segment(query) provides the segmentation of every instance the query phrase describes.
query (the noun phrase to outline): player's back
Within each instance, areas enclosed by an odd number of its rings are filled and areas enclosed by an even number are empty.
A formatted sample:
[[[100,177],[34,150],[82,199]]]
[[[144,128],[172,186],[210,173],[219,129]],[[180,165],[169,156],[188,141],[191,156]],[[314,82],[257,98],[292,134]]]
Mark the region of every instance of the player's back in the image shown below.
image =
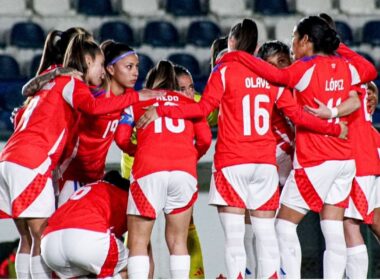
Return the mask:
[[[189,120],[179,119],[173,119],[166,117],[159,118],[153,122],[146,128],[137,130],[137,149],[132,171],[134,178],[138,178],[154,172],[161,171],[182,170],[190,173],[196,178],[196,172],[197,152],[194,146],[194,140],[195,134],[193,122]],[[149,101],[141,102],[135,105],[131,106],[133,118],[136,122],[142,116],[145,111],[145,107],[152,105],[175,106],[182,103],[193,103],[194,101],[176,92],[167,91],[166,95]]]
[[[291,66],[293,72],[295,71],[294,87],[296,90],[296,95],[297,101],[301,106],[308,105],[312,107],[316,107],[315,98],[327,105],[327,107],[332,108],[337,106],[349,97],[349,92],[352,88],[351,84],[352,82],[351,72],[347,63],[343,58],[336,56],[317,56],[306,57]],[[313,133],[306,129],[299,128],[296,132],[296,154],[298,162],[303,166],[314,165],[327,160],[343,160],[352,158],[351,145],[349,140],[343,140],[336,137]],[[348,116],[325,121],[329,122],[348,121]]]
[[[48,220],[48,226],[44,234],[61,229],[72,228],[76,228],[104,232],[114,227],[113,231],[118,237],[127,230],[126,225],[126,212],[128,197],[128,192],[108,183],[104,181],[99,181],[82,187],[73,194],[68,201],[59,208],[56,211]]]
[[[220,72],[220,81],[214,81],[223,83],[224,93],[221,102],[218,123],[218,137],[216,146],[215,163],[216,168],[238,164],[249,163],[264,163],[275,164],[275,148],[276,142],[272,132],[270,124],[273,107],[279,92],[279,88],[270,84],[264,79],[260,77],[241,64],[234,62],[227,63],[218,65],[214,72]],[[210,82],[210,89],[206,88],[207,91],[213,89]]]
[[[15,131],[8,141],[1,154],[1,160],[11,161],[29,167],[34,168],[40,165],[46,158],[48,154],[52,155],[61,153],[67,137],[67,130],[70,125],[74,123],[75,112],[63,98],[63,91],[73,91],[78,87],[86,87],[84,83],[77,80],[66,77],[58,77],[43,87],[31,100],[25,110],[17,126]],[[54,158],[55,163],[59,158]]]

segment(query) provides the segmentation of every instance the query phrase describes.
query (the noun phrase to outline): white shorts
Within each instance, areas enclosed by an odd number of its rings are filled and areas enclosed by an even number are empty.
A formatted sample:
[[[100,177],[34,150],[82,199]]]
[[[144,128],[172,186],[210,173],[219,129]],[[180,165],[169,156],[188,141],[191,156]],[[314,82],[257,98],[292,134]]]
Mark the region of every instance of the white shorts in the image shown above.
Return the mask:
[[[27,168],[12,162],[8,162],[6,161],[0,162],[0,209],[14,218],[45,218],[50,217],[55,210],[55,202],[54,189],[52,184],[50,166],[50,159],[48,158],[42,165],[34,169]]]
[[[72,278],[80,276],[84,276],[90,274],[95,274],[100,278],[111,277],[118,273],[125,268],[127,264],[128,252],[121,241],[116,238],[111,232],[104,233],[81,229],[64,229],[51,232],[42,238],[41,245],[41,255],[48,266],[61,278]]]
[[[376,192],[375,197],[376,197],[375,202],[375,206],[373,207],[378,208],[380,208],[380,176],[377,176],[375,180],[375,191],[376,189],[375,194]]]
[[[292,169],[293,165],[292,156],[287,153],[283,150],[281,148],[278,144],[276,147],[276,163],[278,167],[279,180],[280,186],[284,186],[287,179]]]
[[[241,164],[222,168],[221,170],[214,172],[211,179],[209,197],[209,204],[235,207],[254,210],[276,210],[279,205],[279,198],[278,175],[276,166],[269,164]]]
[[[136,215],[154,219],[157,217],[161,210],[163,210],[165,214],[174,214],[182,212],[188,209],[195,203],[198,194],[197,183],[197,179],[188,173],[183,171],[162,171],[147,175],[136,180],[131,175],[131,183],[128,202],[127,214],[132,215]]]
[[[350,193],[353,179],[356,171],[355,160],[331,160],[316,166],[292,170],[287,180],[281,195],[280,201],[281,203],[302,213],[306,213],[309,209],[319,213],[322,209],[324,204],[328,204],[347,208],[348,204],[348,197]]]
[[[63,183],[59,183],[64,185],[62,186],[60,185],[59,187],[60,191],[58,197],[58,207],[62,206],[71,196],[71,195],[81,187],[86,185],[77,181],[69,180],[67,180]]]
[[[367,224],[373,224],[373,211],[375,207],[376,197],[375,198],[376,193],[375,182],[375,176],[356,176],[353,181],[349,201],[348,207],[345,212],[345,218],[352,218],[360,220]]]

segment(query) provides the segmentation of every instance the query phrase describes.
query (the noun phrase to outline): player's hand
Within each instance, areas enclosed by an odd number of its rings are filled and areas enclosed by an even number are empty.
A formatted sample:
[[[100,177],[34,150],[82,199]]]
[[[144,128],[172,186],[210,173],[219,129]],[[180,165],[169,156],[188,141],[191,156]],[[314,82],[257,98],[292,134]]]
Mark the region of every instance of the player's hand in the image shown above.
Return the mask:
[[[10,118],[11,123],[14,124],[14,121],[17,114],[21,108],[22,107],[15,107],[12,112]]]
[[[375,110],[378,103],[378,99],[376,94],[368,94],[367,103],[368,112],[371,114],[373,114]]]
[[[347,139],[348,132],[348,128],[347,123],[346,121],[343,121],[339,122],[339,124],[341,128],[341,132],[339,136],[340,139]]]
[[[314,108],[307,105],[304,106],[305,110],[313,115],[323,119],[330,119],[332,114],[331,110],[322,102],[316,98],[314,98],[314,100],[319,106],[318,108]]]
[[[147,89],[146,88],[139,91],[139,101],[144,101],[152,99],[159,97],[165,96],[167,92],[163,91]]]
[[[145,129],[149,124],[150,123],[158,118],[159,118],[157,111],[155,106],[150,106],[143,109],[146,109],[146,111],[140,118],[137,123],[136,126],[138,129],[141,128]]]

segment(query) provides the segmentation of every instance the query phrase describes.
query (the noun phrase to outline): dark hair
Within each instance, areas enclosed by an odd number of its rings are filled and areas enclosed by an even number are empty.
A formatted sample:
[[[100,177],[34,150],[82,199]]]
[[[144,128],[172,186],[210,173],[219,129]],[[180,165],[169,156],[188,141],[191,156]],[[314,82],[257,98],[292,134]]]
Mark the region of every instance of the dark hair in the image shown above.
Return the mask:
[[[228,47],[228,37],[226,36],[222,37],[220,37],[214,40],[211,46],[211,68],[214,68],[215,66],[216,61],[221,52],[227,49]]]
[[[257,46],[258,36],[258,31],[256,23],[253,20],[249,19],[244,19],[243,21],[237,24],[231,28],[229,35],[229,37],[233,37],[237,40],[236,49],[237,50],[245,51],[251,54],[255,52]]]
[[[131,47],[126,44],[122,43],[116,42],[113,40],[107,40],[103,42],[102,42],[100,46],[104,54],[105,58],[105,64],[106,66],[114,59],[121,55],[130,51],[134,51]]]
[[[97,54],[102,54],[100,47],[93,41],[87,40],[86,35],[82,34],[78,34],[73,37],[68,46],[64,57],[63,66],[66,67],[70,67],[82,72],[84,76],[86,76],[88,68],[85,58],[85,55],[90,55],[92,59],[96,59],[95,58]]]
[[[174,69],[176,77],[183,76],[181,75],[186,75],[192,77],[192,76],[189,70],[183,66],[181,65],[176,65],[178,64],[174,65]]]
[[[145,84],[146,88],[153,89],[161,89],[178,90],[178,84],[176,78],[176,74],[174,69],[174,65],[168,60],[160,60],[156,66],[149,71],[147,75]]]
[[[336,30],[336,26],[335,22],[328,14],[324,13],[320,13],[318,16],[325,20],[329,25],[332,29]]]
[[[296,30],[298,33],[300,39],[307,35],[309,39],[309,41],[313,43],[313,48],[314,52],[322,52],[325,54],[333,54],[338,47],[340,43],[339,37],[337,36],[337,32],[331,28],[329,24],[325,20],[318,16],[310,16],[302,19],[297,25]]]
[[[258,51],[258,52],[257,56],[263,59],[263,60],[267,60],[268,58],[277,54],[284,54],[290,57],[290,49],[287,45],[282,42],[277,40],[272,40],[274,41],[268,41],[263,44]]]
[[[55,64],[63,64],[64,56],[70,41],[75,35],[79,34],[83,34],[88,39],[93,39],[91,34],[86,30],[82,28],[78,27],[70,28],[63,32],[58,30],[54,30],[49,33],[46,38],[42,55],[39,67],[36,74],[39,75],[49,67]]]
[[[103,180],[107,182],[116,186],[117,187],[126,191],[128,191],[130,186],[130,181],[122,177],[119,172],[115,170],[110,170],[112,171],[109,171],[104,175]]]

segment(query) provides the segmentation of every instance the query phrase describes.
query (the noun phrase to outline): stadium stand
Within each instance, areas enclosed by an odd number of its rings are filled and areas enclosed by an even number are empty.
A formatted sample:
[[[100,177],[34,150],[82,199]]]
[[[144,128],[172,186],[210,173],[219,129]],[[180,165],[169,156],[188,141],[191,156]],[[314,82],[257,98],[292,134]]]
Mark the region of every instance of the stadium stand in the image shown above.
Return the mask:
[[[273,16],[286,15],[290,13],[288,6],[288,4],[286,0],[255,0],[254,5],[254,12],[260,14],[269,16]]]
[[[99,41],[102,42],[108,39],[113,39],[113,40],[131,45],[135,45],[136,43],[134,37],[134,33],[132,29],[126,22],[120,21],[109,21],[111,22],[106,22],[101,25],[99,33]]]
[[[353,33],[351,28],[346,22],[342,21],[335,21],[336,28],[341,40],[346,44],[349,45],[353,45],[354,43]]]
[[[19,22],[15,23],[11,30],[10,37],[10,45],[15,46],[19,48],[28,48],[33,49],[42,48],[44,44],[45,36],[44,31],[41,26],[35,23],[31,22]]]
[[[199,16],[203,14],[201,7],[201,5],[200,0],[180,0],[182,1],[174,0],[167,0],[166,5],[166,12],[175,16]]]
[[[301,13],[305,15],[310,15],[317,14],[322,12],[331,13],[333,10],[333,5],[332,0],[322,0],[318,1],[312,0],[296,0],[295,3],[295,7],[297,11],[297,12]]]
[[[114,15],[115,13],[113,10],[111,1],[109,0],[77,0],[77,11],[78,13],[90,16],[99,16]]]
[[[24,0],[0,0],[0,7],[1,7],[0,11],[0,15],[3,16],[12,16],[16,15],[21,16],[27,16],[31,15],[32,11],[31,10],[27,8],[26,1]]]
[[[175,26],[171,23],[167,21],[152,21],[148,22],[144,30],[143,43],[150,45],[154,47],[175,47],[179,45],[179,35],[178,31]]]
[[[0,80],[10,80],[19,79],[21,75],[20,72],[20,68],[17,61],[11,56],[7,55],[0,55]]]
[[[187,43],[190,44],[200,47],[205,47],[209,48],[214,39],[218,38],[221,34],[221,30],[217,24],[211,21],[207,20],[204,20],[200,21],[195,21],[190,24],[187,35]]]
[[[350,15],[367,15],[380,14],[380,11],[376,6],[375,0],[359,0],[361,1],[355,0],[339,0],[339,7],[342,12],[347,14]]]
[[[70,0],[34,0],[33,3],[33,8],[35,12],[39,15],[44,17],[55,16],[75,15],[75,11],[71,8]]]
[[[247,16],[247,17],[251,16],[252,12],[251,10],[247,8],[246,1],[244,0],[210,0],[209,3],[209,11],[219,17],[242,17]]]
[[[168,60],[169,60],[175,64],[181,65],[188,69],[192,75],[194,77],[198,77],[201,73],[199,63],[196,58],[192,55],[187,53],[175,53],[168,56]]]
[[[162,9],[161,9],[157,0],[121,0],[121,8],[123,12],[132,17],[142,17],[159,16],[163,16],[166,12]]]
[[[362,37],[362,41],[363,43],[367,43],[373,46],[380,46],[380,21],[378,20],[374,21],[370,21],[366,22],[363,28]]]

